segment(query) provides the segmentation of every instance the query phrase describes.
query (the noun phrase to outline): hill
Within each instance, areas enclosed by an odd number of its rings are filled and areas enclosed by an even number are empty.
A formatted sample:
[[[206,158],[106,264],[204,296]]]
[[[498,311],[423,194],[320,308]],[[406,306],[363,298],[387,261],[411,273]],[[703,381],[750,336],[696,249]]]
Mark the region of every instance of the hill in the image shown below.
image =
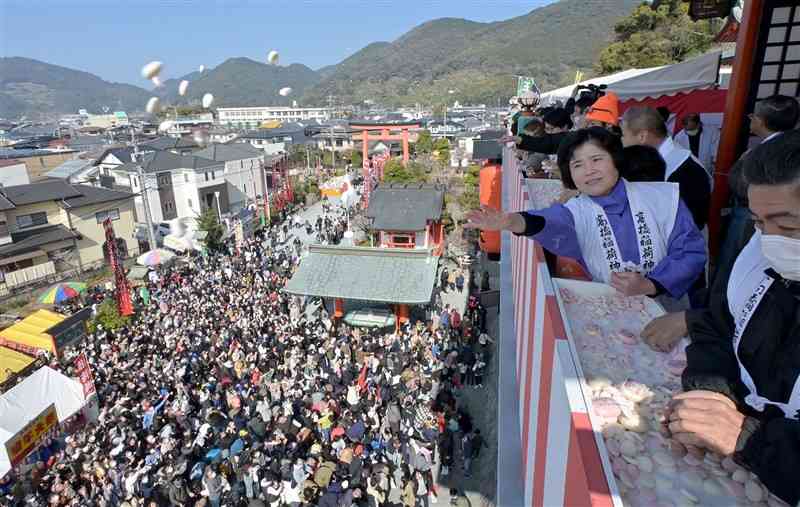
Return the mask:
[[[212,93],[215,98],[215,106],[270,105],[289,105],[311,86],[317,84],[320,79],[319,74],[308,67],[300,64],[292,64],[288,66],[272,66],[247,58],[230,58],[218,66],[203,73],[195,72],[177,79],[165,80],[164,87],[158,93],[167,99],[168,103],[187,104],[199,103],[204,93]],[[191,81],[186,97],[179,97],[177,90],[179,82],[184,79]],[[291,87],[293,91],[289,97],[279,96],[278,91],[284,87]]]
[[[600,50],[613,38],[613,24],[639,4],[641,0],[563,0],[518,17],[494,23],[479,23],[453,18],[444,18],[424,23],[392,42],[372,43],[333,67],[322,69],[323,79],[304,96],[304,102],[322,104],[328,94],[336,95],[346,103],[370,99],[397,105],[419,103],[428,104],[457,100],[466,103],[483,102],[491,105],[514,94],[516,74],[534,76],[542,89],[570,83],[578,69],[589,74]]]
[[[93,74],[26,58],[16,57],[0,57],[0,117],[14,118],[23,115],[34,117],[44,113],[76,113],[81,107],[98,114],[106,106],[111,111],[122,110],[131,111],[143,109],[151,93],[132,85],[108,82]]]
[[[327,96],[335,94],[342,103],[359,103],[368,99],[389,105],[438,104],[449,102],[499,104],[515,93],[517,75],[534,76],[542,89],[570,83],[578,69],[589,75],[600,50],[612,40],[614,23],[629,13],[642,0],[563,0],[501,22],[481,23],[455,18],[443,18],[424,23],[392,42],[374,42],[335,65],[315,71],[303,65],[272,66],[247,58],[230,58],[215,68],[166,81],[164,87],[154,91],[131,85],[107,82],[92,74],[25,58],[0,58],[0,117],[76,112],[81,108],[98,113],[104,108],[140,113],[150,96],[157,93],[169,104],[198,104],[204,93],[213,93],[216,106],[269,105],[290,105],[294,99],[306,106],[325,105]],[[182,78],[190,81],[187,97],[178,97],[177,88]],[[289,86],[294,90],[289,97],[281,97],[277,91]]]

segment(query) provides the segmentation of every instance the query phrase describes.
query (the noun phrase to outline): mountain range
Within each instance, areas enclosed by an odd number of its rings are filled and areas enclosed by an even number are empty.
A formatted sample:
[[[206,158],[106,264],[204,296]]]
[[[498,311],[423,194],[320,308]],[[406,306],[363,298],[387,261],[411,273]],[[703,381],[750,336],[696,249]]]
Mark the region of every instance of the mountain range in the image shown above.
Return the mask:
[[[370,44],[339,63],[315,71],[304,65],[272,66],[246,58],[231,58],[214,68],[165,81],[164,86],[154,91],[126,84],[107,82],[92,74],[17,56],[0,59],[0,117],[14,118],[20,116],[75,112],[81,107],[97,113],[107,106],[110,110],[142,111],[149,97],[155,94],[170,104],[197,104],[206,92],[214,94],[216,106],[269,105],[290,105],[294,99],[306,106],[323,106],[331,94],[341,103],[353,104],[368,100],[392,106],[452,102],[498,104],[515,93],[515,75],[534,76],[540,88],[545,89],[572,82],[577,70],[589,74],[599,52],[611,39],[615,22],[640,4],[642,0],[561,0],[521,16],[498,22],[482,23],[456,18],[443,18],[423,23],[392,42],[377,42]],[[181,79],[190,80],[187,96],[179,98],[177,88]],[[293,92],[287,97],[279,96],[278,89],[291,86]]]

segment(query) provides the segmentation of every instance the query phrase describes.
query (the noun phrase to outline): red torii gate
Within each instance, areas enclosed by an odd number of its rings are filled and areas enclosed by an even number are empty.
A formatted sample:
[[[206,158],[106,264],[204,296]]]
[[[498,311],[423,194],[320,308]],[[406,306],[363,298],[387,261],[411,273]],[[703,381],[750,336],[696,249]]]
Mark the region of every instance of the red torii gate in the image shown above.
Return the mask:
[[[350,122],[349,126],[354,132],[361,131],[362,147],[362,166],[365,183],[363,198],[364,208],[368,207],[371,192],[373,172],[377,172],[378,181],[382,180],[383,172],[383,166],[389,157],[377,157],[370,161],[369,154],[369,140],[392,141],[401,141],[403,150],[403,163],[407,164],[409,160],[409,129],[421,129],[421,124],[417,122],[366,122]],[[370,135],[374,131],[379,131],[379,135]],[[392,130],[396,133],[399,129],[400,134],[392,134]]]
[[[362,147],[362,159],[366,165],[369,155],[369,140],[392,141],[401,141],[403,149],[403,163],[406,164],[409,160],[409,129],[420,129],[422,125],[418,122],[350,122],[349,126],[354,131],[361,131]],[[372,135],[370,134],[378,130],[379,135]],[[401,134],[393,134],[393,132],[401,131]]]

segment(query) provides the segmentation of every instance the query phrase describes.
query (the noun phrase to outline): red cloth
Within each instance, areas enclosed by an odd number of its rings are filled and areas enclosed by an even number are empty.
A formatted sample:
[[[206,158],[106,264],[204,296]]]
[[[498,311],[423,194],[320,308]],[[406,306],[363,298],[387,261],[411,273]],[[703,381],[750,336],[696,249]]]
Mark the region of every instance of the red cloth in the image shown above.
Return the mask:
[[[345,432],[344,428],[338,426],[333,429],[331,433],[331,437],[332,439],[336,438],[345,434]]]
[[[364,391],[366,386],[366,377],[367,367],[365,364],[362,368],[357,381],[359,388],[360,391]]]

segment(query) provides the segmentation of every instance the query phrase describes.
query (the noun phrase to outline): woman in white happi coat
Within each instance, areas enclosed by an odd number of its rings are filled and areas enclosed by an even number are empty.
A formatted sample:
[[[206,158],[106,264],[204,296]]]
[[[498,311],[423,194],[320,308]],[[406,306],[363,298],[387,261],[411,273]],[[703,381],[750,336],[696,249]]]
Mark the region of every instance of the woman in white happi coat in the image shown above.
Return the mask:
[[[517,234],[531,236],[545,248],[553,253],[578,260],[594,281],[610,284],[626,295],[667,296],[676,300],[681,298],[703,271],[706,259],[705,244],[686,207],[680,199],[677,184],[629,182],[619,176],[625,162],[620,140],[606,130],[595,127],[574,132],[566,138],[559,149],[558,162],[565,187],[579,190],[579,195],[564,204],[556,204],[544,209],[513,213],[504,213],[489,209],[471,212],[467,226],[487,230],[509,230]]]

